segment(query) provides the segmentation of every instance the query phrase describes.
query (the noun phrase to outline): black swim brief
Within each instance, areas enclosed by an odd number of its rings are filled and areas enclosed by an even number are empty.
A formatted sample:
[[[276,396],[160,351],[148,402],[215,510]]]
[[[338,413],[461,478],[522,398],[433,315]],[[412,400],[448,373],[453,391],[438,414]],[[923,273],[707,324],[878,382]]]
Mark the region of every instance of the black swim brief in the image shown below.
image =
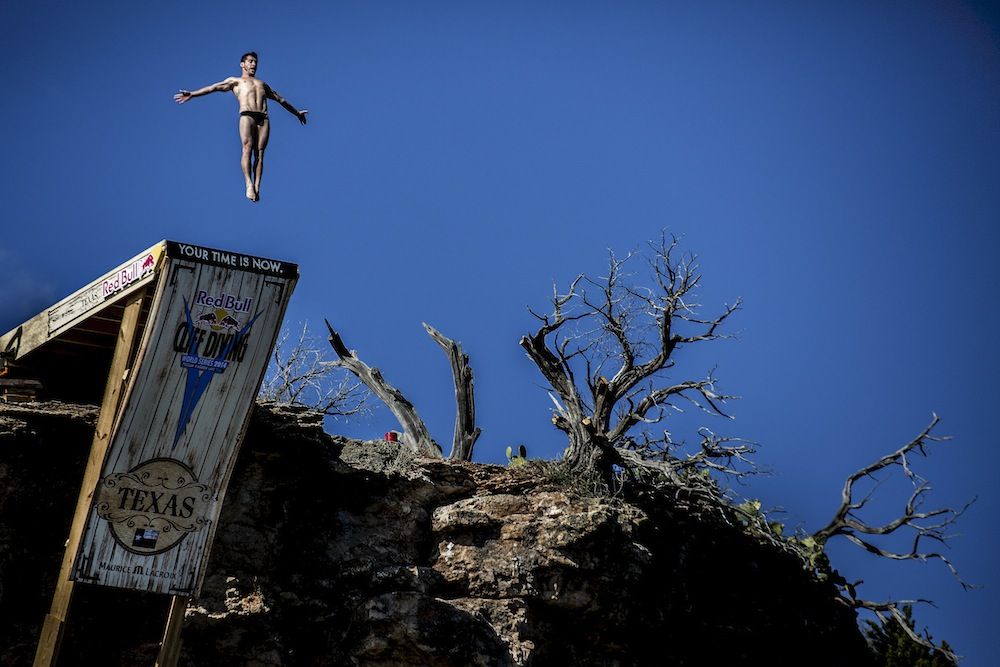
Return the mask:
[[[246,111],[241,111],[239,116],[247,116],[253,119],[258,125],[263,123],[267,118],[267,112],[250,111]]]

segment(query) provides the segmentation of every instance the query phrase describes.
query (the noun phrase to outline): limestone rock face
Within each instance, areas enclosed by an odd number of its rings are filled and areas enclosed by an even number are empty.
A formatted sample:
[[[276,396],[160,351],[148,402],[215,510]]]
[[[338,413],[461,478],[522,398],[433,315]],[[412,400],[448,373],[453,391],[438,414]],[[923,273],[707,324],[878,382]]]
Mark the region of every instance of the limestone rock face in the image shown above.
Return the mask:
[[[183,636],[182,665],[336,665],[383,666],[692,665],[761,663],[868,664],[868,654],[852,614],[835,603],[832,589],[812,579],[792,557],[749,539],[739,528],[697,519],[666,498],[634,500],[582,497],[517,469],[416,458],[390,443],[350,441],[323,433],[320,419],[306,412],[259,405],[232,478],[201,597],[189,604]],[[95,410],[68,406],[0,407],[0,665],[29,664],[54,582],[94,423]],[[153,664],[166,612],[165,598],[78,585],[63,650],[64,664]]]

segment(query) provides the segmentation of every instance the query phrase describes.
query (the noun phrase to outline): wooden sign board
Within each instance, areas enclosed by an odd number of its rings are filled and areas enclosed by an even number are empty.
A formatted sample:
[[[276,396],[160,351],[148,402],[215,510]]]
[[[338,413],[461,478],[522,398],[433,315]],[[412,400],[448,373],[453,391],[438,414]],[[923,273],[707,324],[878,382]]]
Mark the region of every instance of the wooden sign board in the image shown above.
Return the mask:
[[[149,314],[110,433],[108,450],[72,568],[71,578],[79,582],[193,597],[199,591],[222,503],[236,455],[298,275],[295,264],[167,241],[161,243],[162,262],[154,255],[155,272]],[[79,319],[99,293],[86,288],[49,310],[48,326],[64,327]]]

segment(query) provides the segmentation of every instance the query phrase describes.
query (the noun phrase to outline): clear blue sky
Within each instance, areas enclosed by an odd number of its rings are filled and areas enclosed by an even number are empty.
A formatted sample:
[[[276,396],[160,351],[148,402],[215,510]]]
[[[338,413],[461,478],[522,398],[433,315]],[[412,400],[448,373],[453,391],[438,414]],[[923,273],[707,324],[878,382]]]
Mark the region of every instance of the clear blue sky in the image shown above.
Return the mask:
[[[933,502],[956,505],[976,495],[949,553],[966,578],[986,588],[965,594],[940,564],[883,566],[864,554],[831,546],[834,564],[870,598],[930,597],[939,608],[919,607],[916,619],[966,655],[966,667],[997,665],[998,525],[996,391],[1000,233],[1000,14],[986,3],[952,2],[555,2],[91,3],[7,2],[0,5],[0,43],[5,44],[0,256],[8,286],[0,293],[0,327],[3,331],[163,237],[299,262],[302,276],[288,322],[331,320],[359,353],[411,397],[439,441],[449,442],[453,416],[450,375],[444,357],[419,326],[425,320],[465,345],[475,365],[482,435],[476,459],[500,462],[506,445],[525,441],[532,457],[555,457],[564,443],[549,424],[549,401],[516,340],[534,324],[524,306],[542,307],[553,279],[564,285],[578,272],[600,273],[608,247],[626,252],[668,228],[703,260],[703,303],[715,307],[742,295],[746,306],[731,323],[742,336],[682,359],[677,372],[697,376],[716,363],[723,388],[740,396],[733,423],[707,425],[761,442],[759,462],[775,472],[737,491],[786,510],[785,521],[815,531],[831,516],[845,475],[908,440],[938,412],[952,441],[936,447],[919,468],[934,482]],[[239,54],[259,51],[259,75],[296,105],[312,111],[306,128],[275,105],[261,202],[246,202],[238,165],[237,106],[228,94],[199,98],[179,108],[170,96],[238,73]],[[368,421],[343,427],[352,435],[374,436],[393,426],[385,410]]]

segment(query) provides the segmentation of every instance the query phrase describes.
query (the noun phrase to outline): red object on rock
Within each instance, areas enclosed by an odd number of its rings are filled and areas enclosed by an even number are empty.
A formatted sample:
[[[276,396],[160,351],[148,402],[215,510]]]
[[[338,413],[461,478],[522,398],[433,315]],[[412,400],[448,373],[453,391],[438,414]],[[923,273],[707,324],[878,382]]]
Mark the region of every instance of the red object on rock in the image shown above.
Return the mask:
[[[387,442],[397,442],[397,433],[394,431],[385,432],[384,439]]]

